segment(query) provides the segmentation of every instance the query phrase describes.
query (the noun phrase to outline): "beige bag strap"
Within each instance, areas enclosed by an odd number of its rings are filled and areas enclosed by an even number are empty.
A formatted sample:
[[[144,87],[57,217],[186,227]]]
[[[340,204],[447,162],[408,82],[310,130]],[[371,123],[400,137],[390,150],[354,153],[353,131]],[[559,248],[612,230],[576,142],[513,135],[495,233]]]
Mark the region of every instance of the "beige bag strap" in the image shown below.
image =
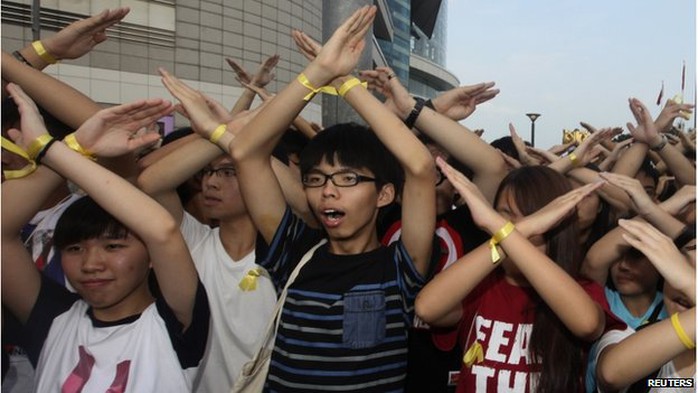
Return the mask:
[[[259,358],[266,348],[270,347],[275,340],[276,335],[280,322],[280,314],[287,295],[288,288],[295,280],[303,266],[310,260],[318,248],[327,242],[327,238],[323,238],[305,254],[290,275],[277,301],[274,313],[271,317],[267,326],[265,338],[261,344],[259,349],[252,360],[256,360]]]

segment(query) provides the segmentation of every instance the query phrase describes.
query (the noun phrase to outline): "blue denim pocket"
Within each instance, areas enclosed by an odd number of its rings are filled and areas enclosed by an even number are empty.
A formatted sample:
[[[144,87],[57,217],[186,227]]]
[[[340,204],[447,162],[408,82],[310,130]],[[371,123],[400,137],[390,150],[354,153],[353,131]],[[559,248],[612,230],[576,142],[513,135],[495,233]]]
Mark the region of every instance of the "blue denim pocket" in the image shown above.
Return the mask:
[[[385,337],[386,322],[385,299],[384,291],[377,291],[349,293],[344,294],[344,310],[343,333],[343,341],[345,345],[353,349],[366,348],[374,346],[381,342]]]

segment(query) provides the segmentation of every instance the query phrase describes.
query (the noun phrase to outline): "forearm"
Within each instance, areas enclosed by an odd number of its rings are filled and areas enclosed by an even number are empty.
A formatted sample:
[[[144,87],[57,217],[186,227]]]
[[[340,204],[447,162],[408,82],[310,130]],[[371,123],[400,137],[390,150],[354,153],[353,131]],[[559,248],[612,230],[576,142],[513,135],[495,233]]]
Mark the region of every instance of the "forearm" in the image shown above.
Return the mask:
[[[385,146],[397,159],[406,171],[416,175],[424,176],[426,172],[432,172],[432,176],[436,176],[433,170],[433,159],[426,148],[395,114],[385,108],[380,101],[365,89],[358,86],[349,91],[344,98],[367,123]]]
[[[539,250],[519,232],[515,230],[500,243],[502,247],[512,261],[543,300],[574,335],[586,341],[596,340],[604,330],[604,321],[601,309],[575,280],[554,262]]]
[[[29,63],[31,67],[35,69],[40,71],[44,69],[51,64],[38,55],[36,51],[30,43],[18,51],[21,56]]]
[[[601,387],[611,390],[618,390],[624,388],[667,363],[674,358],[687,350],[678,337],[669,319],[665,319],[634,333],[619,343],[602,351],[597,364],[597,374]],[[679,320],[683,329],[691,340],[695,343],[695,308],[679,313]]]
[[[225,147],[237,163],[251,156],[271,156],[273,149],[286,131],[289,125],[298,115],[308,102],[303,99],[310,91],[295,78],[245,126],[236,139],[236,143],[230,144]],[[303,73],[314,83],[326,83],[328,77],[323,77],[321,72],[316,71],[310,66]]]
[[[631,247],[623,240],[622,235],[624,232],[622,228],[616,227],[607,233],[600,239],[595,242],[586,254],[579,272],[584,276],[596,282],[600,285],[605,286],[611,265],[622,257],[623,253]]]
[[[50,193],[65,181],[62,177],[46,166],[39,165],[35,172],[25,177],[16,179],[8,180],[3,184],[2,191],[2,229],[3,237],[18,236],[22,227],[38,212]]]
[[[418,294],[415,303],[415,312],[421,319],[430,324],[444,326],[444,319],[447,325],[452,325],[455,321],[447,316],[460,307],[461,303],[483,279],[497,268],[498,264],[492,263],[488,243],[484,243],[458,260],[447,269],[434,276],[424,288]]]
[[[234,105],[230,112],[233,115],[235,115],[250,108],[253,101],[256,95],[256,93],[248,88],[243,88],[243,92]]]
[[[616,186],[605,182],[597,191],[598,195],[611,205],[615,209],[620,212],[627,212],[632,204],[629,196],[623,190]],[[587,184],[603,180],[596,171],[583,167],[571,169],[567,174],[569,177],[578,181],[584,184]]]
[[[42,162],[76,184],[102,207],[136,234],[147,244],[150,240],[163,242],[164,228],[175,227],[174,220],[170,214],[156,202],[124,179],[90,160],[71,150],[62,143],[54,143],[47,151]]]
[[[467,128],[456,122],[425,107],[415,123],[418,129],[433,139],[437,144],[445,149],[457,160],[473,171],[473,180],[489,200],[493,200],[498,185],[507,173],[506,164],[500,154],[487,143]]]
[[[19,62],[11,55],[2,51],[2,76],[6,81],[17,83],[35,102],[64,123],[75,129],[79,128],[84,122],[102,108],[91,99],[70,86],[50,76]]]
[[[676,179],[676,181],[682,185],[696,185],[696,172],[695,168],[688,159],[682,154],[671,144],[667,143],[659,152],[660,156],[665,163],[670,173],[674,175]]]
[[[203,168],[212,161],[223,154],[220,148],[212,143],[202,138],[196,137],[184,144],[150,165],[141,173],[138,179],[138,184],[141,189],[148,194],[153,196],[164,192],[167,193],[174,191],[177,187],[199,172]]]
[[[653,205],[646,211],[642,213],[642,218],[666,235],[672,239],[676,239],[686,226],[685,224],[672,216],[657,205]]]
[[[612,171],[614,173],[625,175],[631,177],[635,177],[640,168],[649,148],[645,143],[635,143],[627,149],[621,156],[615,164]]]
[[[311,139],[317,134],[309,122],[300,115],[293,120],[293,124],[298,130],[300,132],[309,139]]]

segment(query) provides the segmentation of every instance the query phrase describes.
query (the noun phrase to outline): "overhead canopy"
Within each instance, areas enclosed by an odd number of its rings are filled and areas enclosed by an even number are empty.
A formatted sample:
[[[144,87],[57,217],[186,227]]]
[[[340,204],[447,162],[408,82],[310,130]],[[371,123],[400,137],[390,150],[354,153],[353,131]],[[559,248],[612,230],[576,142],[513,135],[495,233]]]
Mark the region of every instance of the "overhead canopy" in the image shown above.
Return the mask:
[[[433,33],[436,21],[442,0],[411,0],[411,16],[412,22],[416,24],[423,33],[431,40]]]

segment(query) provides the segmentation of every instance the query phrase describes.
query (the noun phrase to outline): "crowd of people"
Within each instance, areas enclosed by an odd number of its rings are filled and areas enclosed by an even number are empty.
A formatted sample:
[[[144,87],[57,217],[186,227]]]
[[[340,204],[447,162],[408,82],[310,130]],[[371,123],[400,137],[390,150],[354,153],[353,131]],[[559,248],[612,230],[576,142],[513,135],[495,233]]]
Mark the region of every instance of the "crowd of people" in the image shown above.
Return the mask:
[[[374,5],[355,11],[324,44],[297,30],[291,35],[309,64],[279,92],[266,91],[279,56],[270,56],[251,74],[234,59],[227,60],[244,90],[232,109],[227,108],[161,68],[162,83],[177,103],[155,97],[106,108],[41,70],[56,61],[81,57],[107,38],[104,30],[125,18],[128,8],[109,10],[77,22],[14,53],[2,52],[3,107],[2,264],[3,392],[230,392],[263,348],[267,332],[273,332],[264,392],[626,392],[695,391],[695,132],[676,128],[676,120],[691,118],[694,105],[669,99],[655,120],[642,102],[630,97],[627,127],[595,127],[582,121],[588,137],[545,149],[530,147],[510,124],[510,136],[490,142],[460,123],[500,92],[492,82],[457,87],[431,98],[413,97],[388,66],[355,72],[376,12]],[[355,110],[367,124],[314,124],[300,115],[314,95],[335,94]],[[176,111],[190,124],[162,138],[154,122]]]

